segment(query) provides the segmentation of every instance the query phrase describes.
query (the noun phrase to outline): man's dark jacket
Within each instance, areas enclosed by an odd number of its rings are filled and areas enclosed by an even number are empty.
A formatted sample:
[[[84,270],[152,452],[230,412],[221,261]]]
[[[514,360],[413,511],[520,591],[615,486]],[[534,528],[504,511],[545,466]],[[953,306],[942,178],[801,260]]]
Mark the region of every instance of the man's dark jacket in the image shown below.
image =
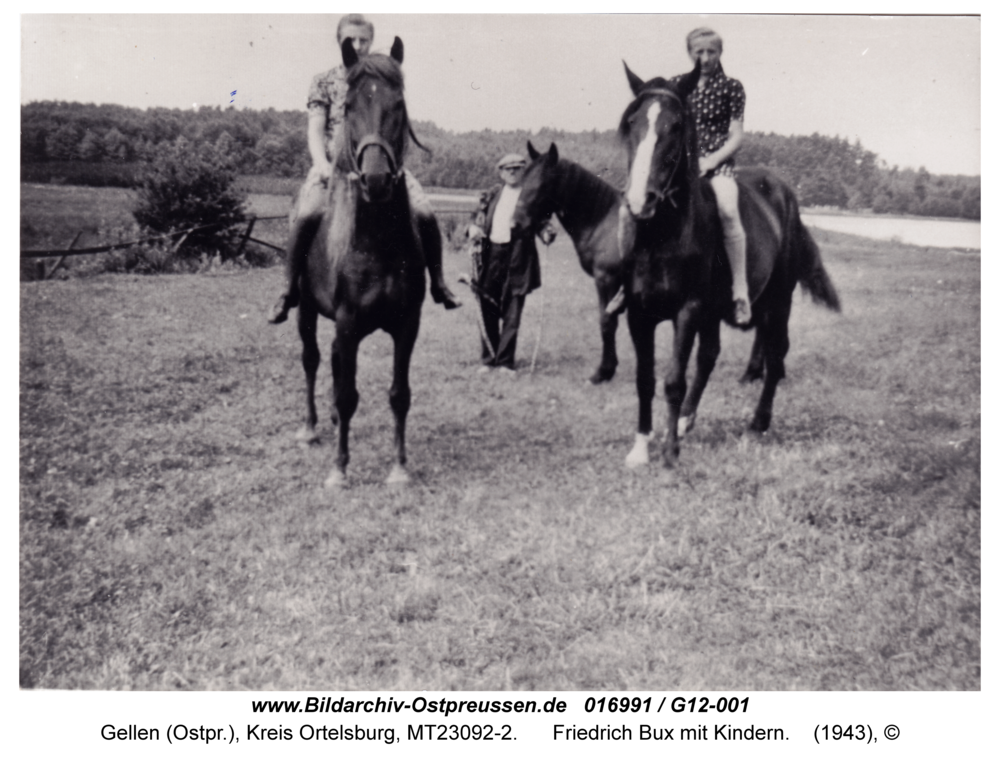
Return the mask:
[[[511,297],[517,295],[526,295],[541,286],[540,265],[534,234],[529,231],[518,232],[512,229],[511,236],[509,266],[505,268],[502,262],[492,260],[491,244],[488,238],[492,225],[493,217],[503,185],[499,183],[481,196],[481,207],[485,208],[485,217],[482,228],[487,237],[483,240],[482,263],[480,282],[483,290],[499,301],[501,310],[505,310]]]

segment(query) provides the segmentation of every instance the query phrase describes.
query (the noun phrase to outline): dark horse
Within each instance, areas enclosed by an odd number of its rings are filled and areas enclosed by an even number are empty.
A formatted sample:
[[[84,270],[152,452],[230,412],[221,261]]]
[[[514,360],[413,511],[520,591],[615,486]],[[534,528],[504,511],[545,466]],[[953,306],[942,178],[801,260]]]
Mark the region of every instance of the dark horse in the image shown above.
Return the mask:
[[[575,163],[560,158],[554,143],[546,154],[540,154],[529,141],[527,148],[532,160],[523,175],[520,195],[514,217],[515,226],[538,232],[554,212],[573,241],[582,269],[594,278],[600,307],[600,327],[603,347],[601,363],[589,381],[595,384],[612,380],[618,363],[615,337],[618,324],[618,313],[606,314],[606,307],[621,286],[621,257],[618,250],[617,233],[621,193],[603,180]]]
[[[332,347],[334,425],[340,424],[337,462],[326,482],[327,487],[344,485],[349,457],[349,426],[359,400],[356,382],[358,348],[362,340],[379,328],[390,334],[394,344],[393,380],[388,399],[395,417],[396,461],[386,482],[403,483],[409,479],[406,469],[405,424],[410,404],[409,365],[420,325],[421,307],[425,297],[424,254],[412,221],[402,166],[410,130],[403,94],[402,60],[404,47],[397,36],[389,56],[373,54],[359,59],[349,39],[344,42],[341,50],[349,88],[345,106],[344,145],[330,188],[330,201],[309,254],[303,280],[298,326],[303,345],[302,359],[307,381],[308,418],[300,439],[315,440],[315,381],[320,359],[316,330],[319,313],[336,322],[336,334]]]
[[[626,460],[629,467],[647,463],[652,426],[652,402],[655,388],[654,337],[657,324],[668,319],[674,323],[673,354],[665,382],[668,416],[664,454],[665,466],[674,466],[679,455],[679,420],[685,419],[689,429],[720,350],[720,321],[733,325],[732,282],[714,196],[709,181],[699,179],[696,131],[685,100],[698,84],[700,65],[674,85],[659,77],[645,83],[626,67],[626,73],[635,98],[623,114],[618,131],[627,148],[629,172],[624,201],[634,221],[623,245],[627,250],[624,283],[630,331],[636,351],[639,416],[636,444]],[[739,175],[739,210],[747,241],[747,273],[752,305],[752,322],[745,328],[758,330],[747,378],[763,375],[764,387],[749,428],[760,433],[769,429],[776,386],[785,375],[784,358],[789,348],[788,325],[794,289],[799,282],[816,302],[839,311],[839,298],[821,262],[819,250],[800,218],[797,201],[791,189],[767,170],[747,170]],[[694,381],[688,388],[685,371],[697,336],[699,343]]]

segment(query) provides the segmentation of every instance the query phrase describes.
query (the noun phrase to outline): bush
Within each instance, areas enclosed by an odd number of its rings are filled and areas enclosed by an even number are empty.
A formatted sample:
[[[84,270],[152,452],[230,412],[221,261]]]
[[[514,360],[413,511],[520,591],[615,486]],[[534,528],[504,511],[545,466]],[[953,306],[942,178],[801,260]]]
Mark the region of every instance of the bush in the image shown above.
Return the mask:
[[[209,143],[196,147],[180,136],[175,142],[158,145],[139,170],[137,191],[139,200],[133,215],[142,228],[150,232],[162,234],[199,227],[210,226],[190,233],[176,255],[185,258],[199,258],[218,254],[225,261],[236,251],[236,241],[241,230],[234,226],[244,221],[246,196],[236,186],[236,169],[231,160]]]

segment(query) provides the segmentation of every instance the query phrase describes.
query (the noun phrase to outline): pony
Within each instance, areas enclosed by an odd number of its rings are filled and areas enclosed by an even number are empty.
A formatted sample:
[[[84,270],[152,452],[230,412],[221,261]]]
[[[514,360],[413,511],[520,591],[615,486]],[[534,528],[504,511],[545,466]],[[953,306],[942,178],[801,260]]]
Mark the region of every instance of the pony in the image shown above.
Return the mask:
[[[711,184],[699,176],[696,130],[685,101],[698,84],[700,64],[674,84],[660,77],[645,82],[624,65],[634,98],[621,117],[618,133],[627,151],[629,172],[623,202],[632,220],[621,236],[625,263],[623,274],[627,319],[637,358],[636,383],[639,407],[636,441],[625,462],[632,468],[649,462],[654,382],[655,326],[668,319],[674,324],[673,350],[664,385],[668,414],[663,456],[665,468],[675,467],[680,453],[679,437],[694,424],[700,400],[720,351],[720,323],[734,325],[731,276]],[[838,312],[841,301],[823,265],[818,247],[801,221],[797,200],[791,188],[766,169],[748,169],[738,175],[740,216],[747,236],[747,273],[752,305],[752,321],[740,329],[757,331],[745,381],[763,377],[762,391],[749,428],[763,434],[770,426],[777,383],[785,376],[784,359],[789,348],[788,325],[795,286],[800,283],[816,302]],[[697,337],[698,341],[695,376],[689,388],[685,373]]]
[[[320,360],[316,329],[319,314],[336,322],[336,334],[332,344],[333,404],[332,421],[340,431],[335,465],[324,485],[335,488],[347,484],[350,423],[359,403],[356,381],[358,348],[364,338],[380,328],[393,338],[393,377],[388,399],[395,419],[395,461],[386,482],[400,485],[410,480],[406,467],[405,424],[411,401],[409,366],[418,333],[426,286],[424,251],[412,218],[402,165],[411,130],[403,94],[403,42],[396,36],[389,55],[373,54],[359,58],[349,39],[344,41],[341,51],[349,89],[346,97],[343,147],[329,189],[329,199],[302,274],[302,299],[298,314],[298,329],[303,345],[302,359],[307,385],[307,420],[297,438],[311,442],[316,440],[315,380]]]
[[[531,161],[522,176],[521,191],[513,220],[515,226],[538,233],[554,213],[573,241],[582,269],[594,279],[598,297],[602,346],[601,362],[589,381],[598,384],[612,379],[617,369],[616,333],[619,319],[619,311],[607,312],[607,306],[621,286],[621,260],[617,239],[620,192],[599,177],[573,162],[560,158],[554,142],[546,154],[540,154],[529,140],[527,147]]]

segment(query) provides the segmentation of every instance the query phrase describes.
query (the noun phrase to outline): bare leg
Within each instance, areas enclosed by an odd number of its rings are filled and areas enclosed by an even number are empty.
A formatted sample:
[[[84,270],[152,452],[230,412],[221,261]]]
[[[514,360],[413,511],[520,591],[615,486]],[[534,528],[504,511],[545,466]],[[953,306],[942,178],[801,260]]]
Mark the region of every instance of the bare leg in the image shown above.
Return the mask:
[[[745,325],[750,322],[751,316],[746,269],[746,236],[740,219],[738,205],[738,187],[734,178],[723,174],[718,174],[709,179],[716,197],[719,216],[723,231],[724,245],[731,269],[734,310],[734,321],[739,325]]]
[[[286,290],[275,305],[268,320],[272,324],[280,324],[286,321],[290,310],[300,305],[301,297],[301,276],[305,268],[305,263],[322,216],[322,209],[326,194],[326,187],[310,175],[299,191],[291,224],[289,239],[286,249]]]

